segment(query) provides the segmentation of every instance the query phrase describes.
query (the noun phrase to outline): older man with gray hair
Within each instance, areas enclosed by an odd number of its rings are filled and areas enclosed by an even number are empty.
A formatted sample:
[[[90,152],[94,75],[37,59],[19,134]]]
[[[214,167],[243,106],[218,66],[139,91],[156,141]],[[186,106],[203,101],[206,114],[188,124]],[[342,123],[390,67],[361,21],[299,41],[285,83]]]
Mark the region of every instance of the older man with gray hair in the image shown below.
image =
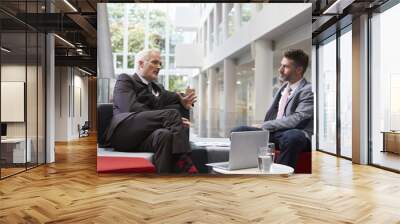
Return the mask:
[[[156,82],[160,70],[162,66],[161,56],[158,50],[151,49],[142,51],[136,55],[136,73],[132,75],[124,74],[119,75],[115,85],[113,101],[113,117],[106,135],[106,140],[117,150],[121,151],[144,152],[154,152],[153,161],[155,165],[157,172],[161,173],[180,172],[197,172],[189,156],[190,148],[188,132],[189,124],[189,110],[196,101],[196,95],[192,92],[184,96],[181,94],[165,90],[163,86]]]

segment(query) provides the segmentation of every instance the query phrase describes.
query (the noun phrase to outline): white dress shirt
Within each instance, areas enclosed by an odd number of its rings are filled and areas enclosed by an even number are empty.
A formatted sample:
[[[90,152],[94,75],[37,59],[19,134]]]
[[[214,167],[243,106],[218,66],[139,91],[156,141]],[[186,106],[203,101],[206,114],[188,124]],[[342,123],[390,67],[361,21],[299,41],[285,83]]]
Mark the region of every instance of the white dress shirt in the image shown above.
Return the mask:
[[[281,90],[281,98],[285,96],[283,96],[288,90],[289,87],[290,89],[290,93],[288,97],[288,99],[290,99],[295,91],[298,87],[300,83],[303,79],[303,78],[301,79],[296,82],[292,84],[288,84],[282,92]],[[285,117],[285,114],[283,114],[282,117]],[[285,105],[285,107],[287,103],[286,101]],[[279,111],[278,109],[278,113],[279,115]]]
[[[146,85],[150,85],[150,82],[145,79],[140,72],[137,72],[138,75],[142,82],[146,84]],[[157,97],[158,95],[159,97],[159,93],[155,90],[154,89],[153,87],[152,90],[153,95]]]
[[[281,96],[283,95],[286,89],[286,88],[290,87],[291,91],[289,95],[289,99],[291,97],[300,84],[300,83],[303,79],[303,78],[301,79],[296,82],[292,84],[290,84],[286,87],[284,91],[281,91]]]

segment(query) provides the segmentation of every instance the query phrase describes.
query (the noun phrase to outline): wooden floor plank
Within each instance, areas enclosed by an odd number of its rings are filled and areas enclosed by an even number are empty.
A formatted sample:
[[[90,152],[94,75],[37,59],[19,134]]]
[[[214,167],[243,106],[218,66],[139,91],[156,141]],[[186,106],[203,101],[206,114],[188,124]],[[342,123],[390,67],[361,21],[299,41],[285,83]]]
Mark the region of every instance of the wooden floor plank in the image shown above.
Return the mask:
[[[57,143],[56,148],[56,163],[42,166],[0,181],[0,223],[400,223],[400,175],[373,167],[352,164],[350,161],[341,159],[319,152],[313,152],[313,175],[294,175],[289,177],[269,176],[264,177],[250,176],[166,176],[127,174],[107,174],[97,175],[96,170],[96,137],[92,136],[67,143]]]

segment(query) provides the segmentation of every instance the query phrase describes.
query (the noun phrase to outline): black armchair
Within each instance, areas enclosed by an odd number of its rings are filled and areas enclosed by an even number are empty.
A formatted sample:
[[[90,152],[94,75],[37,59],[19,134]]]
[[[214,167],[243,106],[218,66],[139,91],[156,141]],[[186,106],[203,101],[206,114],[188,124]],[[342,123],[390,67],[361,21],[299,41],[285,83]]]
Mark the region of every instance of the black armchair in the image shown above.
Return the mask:
[[[109,125],[110,125],[113,114],[113,104],[111,103],[103,103],[97,105],[97,131],[97,140],[99,147],[107,147],[105,139],[105,133]]]

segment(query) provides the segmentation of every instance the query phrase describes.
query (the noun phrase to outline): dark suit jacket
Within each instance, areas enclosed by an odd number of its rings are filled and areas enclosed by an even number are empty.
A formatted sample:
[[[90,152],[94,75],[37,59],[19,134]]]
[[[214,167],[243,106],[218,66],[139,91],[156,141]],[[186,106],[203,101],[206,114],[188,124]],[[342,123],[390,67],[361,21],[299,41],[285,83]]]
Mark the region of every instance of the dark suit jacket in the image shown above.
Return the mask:
[[[314,97],[311,84],[307,80],[303,79],[299,85],[289,98],[284,111],[285,116],[281,119],[276,119],[277,114],[279,105],[279,101],[281,97],[281,92],[286,88],[287,84],[282,85],[282,86],[276,94],[274,98],[273,102],[270,108],[268,109],[262,128],[271,131],[278,131],[292,129],[300,129],[304,131],[306,135],[306,137],[310,139],[313,134],[313,126],[314,104]]]
[[[168,105],[180,103],[180,99],[177,93],[168,91],[160,84],[151,81],[152,88],[160,94],[157,97],[153,95],[146,84],[141,81],[137,74],[132,75],[122,74],[118,76],[114,89],[113,98],[113,117],[106,133],[106,140],[108,143],[116,127],[127,118],[139,112],[162,109]]]

